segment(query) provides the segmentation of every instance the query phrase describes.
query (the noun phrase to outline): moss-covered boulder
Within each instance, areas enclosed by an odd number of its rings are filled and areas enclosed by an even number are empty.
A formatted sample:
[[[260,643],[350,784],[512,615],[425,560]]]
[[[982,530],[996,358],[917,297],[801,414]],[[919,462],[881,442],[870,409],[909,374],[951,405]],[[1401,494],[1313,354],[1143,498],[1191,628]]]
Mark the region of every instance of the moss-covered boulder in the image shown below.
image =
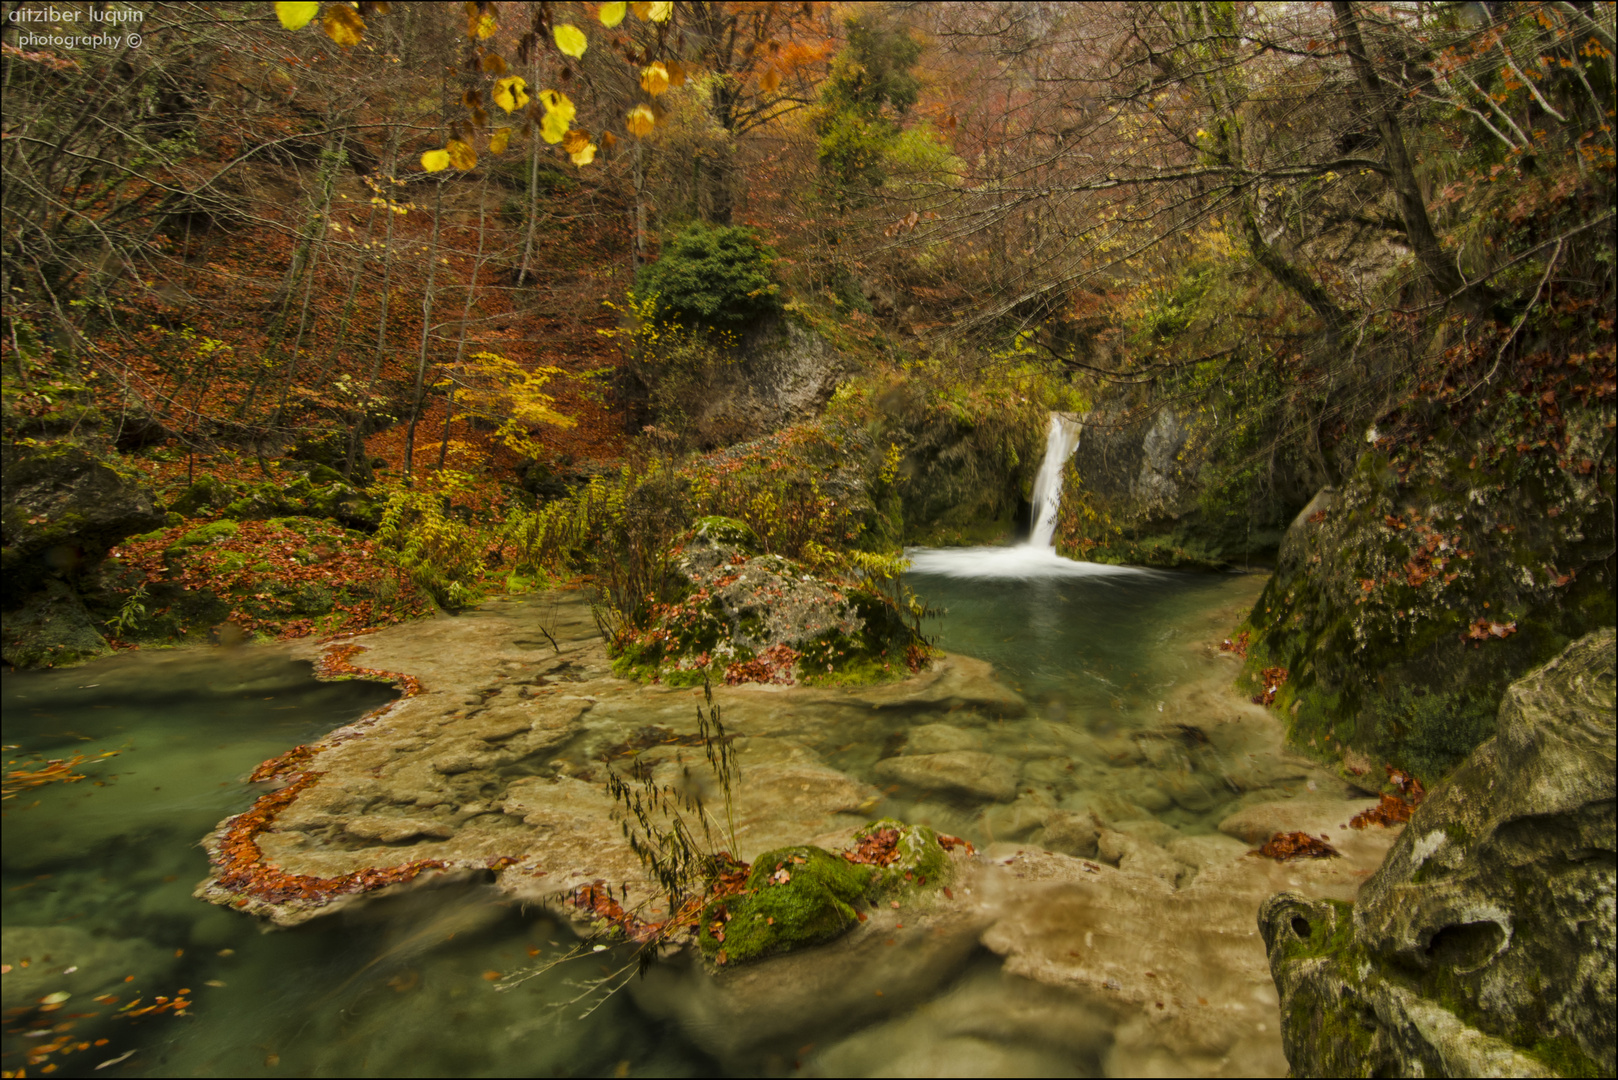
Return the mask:
[[[0,479],[0,568],[5,606],[13,607],[51,578],[71,578],[100,561],[112,546],[128,536],[154,529],[165,521],[139,477],[75,444],[8,446]]]
[[[744,893],[711,903],[704,911],[698,938],[704,954],[720,965],[742,963],[831,940],[852,928],[860,920],[855,905],[862,901],[876,872],[871,866],[855,864],[816,846],[797,846],[766,852],[754,862]]]
[[[76,592],[61,580],[48,579],[43,588],[30,593],[20,606],[0,613],[0,658],[17,669],[67,666],[107,655],[111,649],[98,630],[96,622]]]
[[[1510,686],[1498,715],[1498,732],[1426,798],[1353,906],[1282,893],[1265,902],[1258,919],[1281,1000],[1282,1032],[1293,1075],[1612,1075],[1618,1067],[1614,903],[1618,838],[1614,816],[1618,729],[1613,700],[1618,681],[1613,629],[1582,637],[1551,662]]]
[[[885,818],[860,829],[847,851],[837,855],[815,846],[786,847],[762,854],[753,864],[742,893],[711,902],[702,914],[698,940],[705,957],[722,966],[743,963],[829,941],[852,929],[862,918],[857,908],[874,902],[914,903],[953,880],[954,865],[933,829]]]

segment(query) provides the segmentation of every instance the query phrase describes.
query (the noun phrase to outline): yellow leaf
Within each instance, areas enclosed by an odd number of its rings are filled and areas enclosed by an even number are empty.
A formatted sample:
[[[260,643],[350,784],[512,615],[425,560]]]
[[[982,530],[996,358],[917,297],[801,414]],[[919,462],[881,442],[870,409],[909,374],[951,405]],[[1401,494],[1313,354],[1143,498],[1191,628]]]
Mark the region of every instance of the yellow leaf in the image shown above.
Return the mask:
[[[576,114],[576,107],[565,95],[555,89],[548,89],[540,93],[539,98],[548,115],[560,115],[563,125],[570,124]]]
[[[327,36],[340,47],[347,49],[359,43],[363,36],[365,24],[354,8],[342,3],[333,3],[327,9],[323,22],[323,29]]]
[[[475,152],[469,144],[458,139],[452,139],[447,142],[446,151],[450,163],[456,168],[463,171],[472,169],[477,164],[477,157]]]
[[[670,85],[677,88],[685,84],[687,76],[687,70],[685,66],[677,62],[670,62],[668,66]]]
[[[483,56],[481,66],[484,73],[497,75],[502,74],[507,70],[507,66],[502,56],[494,53],[490,53]]]
[[[486,13],[477,13],[474,7],[473,13],[468,21],[467,36],[481,40],[485,40],[494,35],[498,28],[498,23],[493,15]]]
[[[525,79],[519,75],[496,80],[492,100],[508,114],[518,108],[525,106],[528,102]]]
[[[655,97],[666,91],[670,84],[670,77],[667,67],[659,60],[642,69],[640,81],[641,87],[650,95]]]
[[[500,154],[506,149],[511,132],[511,128],[499,128],[491,134],[489,142],[489,151],[494,154]]]
[[[595,143],[588,143],[577,151],[570,154],[571,159],[574,164],[581,167],[592,163],[598,148]]]
[[[588,41],[586,35],[575,26],[568,24],[562,24],[554,27],[553,34],[558,49],[565,55],[576,58],[582,57],[587,49]]]
[[[579,153],[590,141],[590,133],[584,129],[574,129],[567,132],[562,142],[563,149],[570,154]]]
[[[421,156],[421,164],[423,169],[428,172],[434,172],[441,171],[450,165],[450,155],[446,150],[440,149],[426,152]]]
[[[771,67],[765,69],[760,78],[760,84],[763,90],[767,93],[772,92],[779,87],[781,81],[779,73],[775,68]]]
[[[552,112],[547,114],[540,127],[541,136],[548,143],[554,144],[562,141],[568,130],[568,121],[561,112]]]
[[[640,0],[636,0],[628,5],[638,19],[645,20],[649,18],[650,12],[653,5],[651,2],[640,2]]]
[[[626,129],[637,138],[642,138],[651,133],[655,123],[654,113],[646,104],[639,104],[627,112]]]
[[[318,2],[277,2],[274,6],[278,18],[285,30],[295,31],[304,27],[318,14],[319,6]]]
[[[608,2],[601,5],[598,13],[599,23],[608,28],[615,28],[622,22],[626,14],[627,4],[623,2]]]
[[[662,2],[653,2],[647,5],[649,9],[648,15],[643,17],[655,22],[666,22],[670,19],[673,9],[673,3],[666,0]]]

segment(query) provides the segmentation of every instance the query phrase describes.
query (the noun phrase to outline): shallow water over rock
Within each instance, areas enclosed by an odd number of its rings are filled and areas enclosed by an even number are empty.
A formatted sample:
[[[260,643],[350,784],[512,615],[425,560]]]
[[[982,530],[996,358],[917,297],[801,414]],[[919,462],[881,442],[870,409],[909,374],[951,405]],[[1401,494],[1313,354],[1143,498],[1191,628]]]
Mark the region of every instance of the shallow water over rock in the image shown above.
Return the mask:
[[[7,954],[133,943],[131,957],[100,964],[144,967],[119,995],[190,992],[186,1016],[80,1017],[78,1030],[113,1039],[103,1056],[138,1050],[111,1072],[431,1074],[536,1072],[902,1074],[1246,1075],[1284,1072],[1270,979],[1254,919],[1260,901],[1278,889],[1349,899],[1392,837],[1337,831],[1368,800],[1281,750],[1278,722],[1228,689],[1235,665],[1214,647],[1263,585],[1259,578],[1121,574],[1062,581],[948,581],[918,574],[912,584],[951,614],[940,624],[948,657],[918,679],[854,689],[747,685],[714,691],[737,750],[736,843],[743,858],[791,843],[840,847],[860,824],[885,815],[930,825],[978,844],[951,893],[897,910],[884,907],[835,943],[715,974],[688,956],[666,959],[582,1019],[632,956],[618,946],[525,979],[576,940],[547,907],[560,892],[600,879],[650,894],[613,818],[605,768],[675,779],[692,761],[698,691],[631,684],[612,677],[581,596],[553,594],[499,601],[464,617],[411,624],[359,639],[354,664],[416,676],[423,690],[315,751],[317,773],[257,845],[288,873],[331,875],[431,858],[466,867],[362,903],[263,902],[212,883],[190,898],[205,861],[195,839],[254,798],[240,780],[259,761],[355,717],[385,695],[373,686],[316,684],[288,656],[314,657],[315,645],[237,654],[298,675],[292,688],[177,705],[168,688],[205,683],[205,657],[119,658],[133,673],[178,665],[116,693],[133,747],[99,771],[130,770],[178,730],[162,786],[184,788],[172,801],[151,805],[123,773],[106,787],[55,785],[6,804]],[[112,748],[85,720],[99,710],[75,686],[103,680],[95,666],[5,684],[9,743],[17,693],[55,694],[30,738],[75,727]],[[1345,858],[1299,865],[1247,857],[1252,837],[1271,826],[1329,832]],[[12,927],[87,931],[78,946],[13,939]],[[261,936],[236,901],[293,929]],[[8,1052],[43,1044],[8,1034]]]

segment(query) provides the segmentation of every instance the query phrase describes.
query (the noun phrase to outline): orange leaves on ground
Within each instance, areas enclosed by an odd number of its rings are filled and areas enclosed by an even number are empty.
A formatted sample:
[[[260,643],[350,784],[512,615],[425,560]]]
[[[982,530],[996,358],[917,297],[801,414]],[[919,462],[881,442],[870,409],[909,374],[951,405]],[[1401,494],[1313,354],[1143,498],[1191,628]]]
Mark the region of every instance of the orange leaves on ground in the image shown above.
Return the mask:
[[[889,866],[899,858],[897,847],[900,836],[899,829],[889,827],[877,830],[861,839],[858,845],[840,853],[847,862],[883,867]]]
[[[1300,831],[1288,833],[1276,833],[1255,854],[1281,861],[1286,861],[1296,858],[1321,858],[1340,857],[1340,853],[1327,842],[1328,836],[1314,837]]]
[[[1244,630],[1234,639],[1227,638],[1219,645],[1219,650],[1223,652],[1231,652],[1242,658],[1246,658],[1249,645],[1249,632]]]
[[[793,684],[793,669],[800,654],[786,644],[777,644],[765,650],[754,659],[730,664],[725,670],[725,681],[727,685],[737,685],[745,683]]]
[[[1476,644],[1484,641],[1507,638],[1518,631],[1516,621],[1505,623],[1496,622],[1480,616],[1468,629],[1466,639]]]
[[[1390,781],[1404,795],[1383,794],[1377,806],[1356,815],[1348,823],[1351,828],[1362,829],[1370,825],[1389,826],[1408,822],[1414,810],[1425,798],[1425,789],[1419,780],[1410,774],[1389,765],[1384,766]]]
[[[1254,703],[1267,706],[1273,703],[1280,688],[1287,682],[1289,675],[1288,669],[1276,666],[1263,668],[1260,680],[1261,692],[1253,697]]]

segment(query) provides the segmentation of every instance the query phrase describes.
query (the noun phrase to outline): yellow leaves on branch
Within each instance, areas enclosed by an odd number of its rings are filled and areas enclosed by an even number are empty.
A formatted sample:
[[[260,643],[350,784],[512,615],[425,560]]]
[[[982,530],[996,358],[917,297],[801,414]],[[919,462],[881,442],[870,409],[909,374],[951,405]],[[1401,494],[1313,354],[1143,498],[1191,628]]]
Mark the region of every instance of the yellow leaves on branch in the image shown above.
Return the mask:
[[[451,165],[462,171],[471,170],[477,164],[477,156],[470,144],[458,139],[450,139],[444,149],[428,151],[422,155],[421,164],[424,171],[431,172],[441,171]],[[501,149],[505,146],[502,140]]]
[[[582,129],[575,129],[568,132],[562,141],[563,149],[568,152],[574,164],[578,166],[583,166],[591,163],[597,150],[597,146],[591,142],[589,132]]]
[[[546,114],[540,128],[542,137],[549,143],[556,144],[563,140],[576,113],[576,107],[565,95],[554,89],[547,89],[538,95],[540,102],[545,108]]]
[[[628,111],[626,118],[626,129],[637,138],[643,138],[651,133],[655,125],[655,117],[651,108],[644,104],[639,104]]]
[[[585,34],[575,26],[568,24],[561,24],[554,27],[553,36],[558,49],[565,55],[575,58],[579,58],[587,51],[588,41]]]
[[[300,30],[318,14],[319,6],[318,2],[277,2],[274,6],[276,14],[284,29],[291,31]]]
[[[323,28],[328,37],[341,48],[347,49],[359,43],[363,37],[365,25],[363,20],[355,10],[346,4],[334,3],[328,7],[323,20]]]
[[[610,2],[601,4],[598,14],[598,18],[601,24],[609,29],[617,27],[625,17],[628,5],[624,2]]]
[[[494,154],[500,154],[506,149],[512,129],[508,127],[498,129],[491,133],[489,141],[489,151]]]
[[[670,85],[670,74],[666,65],[659,60],[642,69],[640,81],[641,88],[651,96],[655,97],[667,91]]]
[[[333,3],[328,6],[321,24],[324,32],[334,43],[346,50],[362,41],[365,28],[364,20],[354,7],[345,3]],[[289,31],[301,30],[319,14],[320,6],[319,2],[277,2],[274,6],[277,17],[283,28]],[[386,11],[386,5],[374,5],[374,11]]]
[[[493,102],[509,114],[518,108],[525,107],[530,99],[526,91],[526,80],[519,75],[497,80],[493,93]]]
[[[471,0],[467,0],[465,6],[468,17],[466,35],[477,40],[486,40],[494,35],[498,28],[498,23],[493,14],[480,10],[478,4]]]
[[[504,419],[494,436],[520,454],[538,457],[543,445],[534,435],[533,429],[541,424],[570,429],[577,421],[555,410],[555,399],[542,391],[552,378],[565,373],[556,367],[542,367],[526,370],[514,360],[492,352],[481,351],[473,354],[454,377],[459,389],[458,398],[469,410],[457,418]]]

